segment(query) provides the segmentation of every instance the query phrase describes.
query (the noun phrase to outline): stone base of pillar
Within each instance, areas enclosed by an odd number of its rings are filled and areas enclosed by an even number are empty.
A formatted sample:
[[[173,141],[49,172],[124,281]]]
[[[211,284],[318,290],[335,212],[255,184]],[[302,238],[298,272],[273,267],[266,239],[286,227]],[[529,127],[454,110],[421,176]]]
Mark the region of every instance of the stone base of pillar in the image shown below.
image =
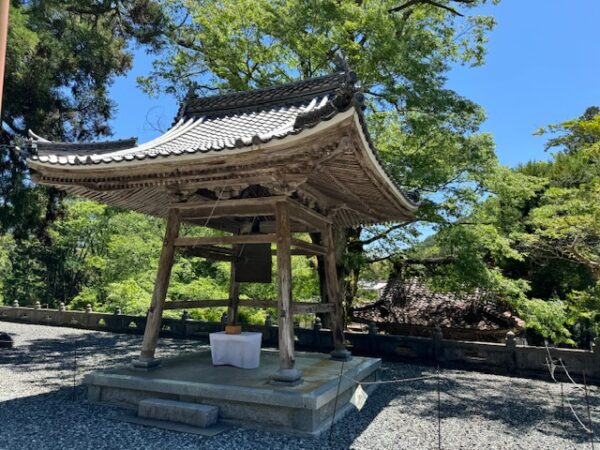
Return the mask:
[[[297,385],[303,382],[302,373],[298,370],[294,368],[290,369],[280,369],[272,376],[271,384],[279,385],[292,386]]]
[[[351,352],[346,349],[347,348],[338,348],[340,349],[336,349],[330,353],[330,359],[337,361],[348,361],[352,359],[352,357]]]
[[[151,369],[157,367],[161,364],[161,360],[156,358],[140,357],[141,358],[133,359],[132,362],[132,366],[137,369]]]

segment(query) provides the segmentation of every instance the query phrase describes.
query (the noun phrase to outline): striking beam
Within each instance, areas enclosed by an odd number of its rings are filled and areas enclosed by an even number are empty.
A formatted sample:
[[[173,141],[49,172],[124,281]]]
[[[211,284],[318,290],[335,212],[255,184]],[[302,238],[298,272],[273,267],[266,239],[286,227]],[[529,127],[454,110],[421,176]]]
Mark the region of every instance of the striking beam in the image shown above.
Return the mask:
[[[205,258],[210,260],[225,261],[234,261],[238,258],[233,254],[233,250],[229,248],[214,246],[198,246],[196,247],[180,247],[181,252],[184,256],[191,257],[200,257]]]
[[[292,238],[291,243],[294,248],[302,250],[308,254],[317,255],[325,255],[327,251],[325,247],[320,245],[307,242],[296,238]]]
[[[324,216],[298,202],[294,200],[288,199],[289,209],[291,219],[304,224],[311,228],[313,228],[322,231],[326,228],[328,224],[331,224],[331,220]]]

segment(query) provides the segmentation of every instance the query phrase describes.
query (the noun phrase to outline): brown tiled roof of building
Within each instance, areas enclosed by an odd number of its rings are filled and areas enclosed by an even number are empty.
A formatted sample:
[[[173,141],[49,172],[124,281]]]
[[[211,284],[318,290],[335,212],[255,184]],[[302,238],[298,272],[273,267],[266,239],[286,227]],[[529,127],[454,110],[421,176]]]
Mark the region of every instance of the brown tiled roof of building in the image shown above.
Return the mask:
[[[513,328],[518,329],[523,328],[524,322],[514,314],[509,306],[493,299],[485,291],[477,290],[470,294],[459,295],[451,293],[435,292],[419,279],[413,279],[405,282],[399,278],[392,277],[380,300],[374,303],[357,308],[353,312],[353,318],[380,323],[391,323],[431,327],[464,328],[480,330],[489,330]]]

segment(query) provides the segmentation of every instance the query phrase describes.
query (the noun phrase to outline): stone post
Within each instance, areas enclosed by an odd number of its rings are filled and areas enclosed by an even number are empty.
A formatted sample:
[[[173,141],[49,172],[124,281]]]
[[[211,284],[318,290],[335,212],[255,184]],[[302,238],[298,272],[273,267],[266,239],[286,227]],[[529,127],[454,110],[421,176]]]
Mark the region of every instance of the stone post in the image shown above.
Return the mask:
[[[593,340],[591,347],[593,353],[592,356],[592,363],[591,372],[592,376],[597,377],[595,378],[600,378],[600,335]]]
[[[515,373],[517,366],[516,345],[515,332],[509,331],[506,335],[505,361],[507,373]]]
[[[53,325],[64,325],[68,324],[68,321],[66,313],[65,315],[66,307],[64,303],[65,302],[60,302],[58,308],[58,312],[56,316],[56,321]]]
[[[19,308],[19,304],[18,300],[14,300],[12,305],[14,309],[15,308]]]
[[[41,303],[38,301],[36,301],[33,306],[34,311],[31,312],[31,318],[34,323],[38,323],[40,321],[42,314],[41,307]]]
[[[265,327],[265,331],[266,341],[270,344],[274,343],[273,342],[272,333],[272,328],[273,324],[272,321],[272,316],[269,314],[267,314],[264,325]]]
[[[313,346],[314,350],[319,350],[321,346],[320,337],[320,331],[322,328],[322,323],[321,318],[317,317],[316,317],[313,324]]]
[[[116,308],[113,312],[112,316],[105,318],[106,327],[109,331],[116,332],[123,332],[123,327],[121,323],[122,319],[120,316],[121,312],[120,308]]]
[[[86,313],[89,314],[93,312],[93,310],[91,304],[87,304],[85,310]]]
[[[189,312],[185,309],[182,313],[181,318],[181,323],[182,321],[181,327],[181,331],[182,337],[187,338],[189,332],[188,327],[188,323],[190,320]]]
[[[377,348],[376,339],[377,334],[378,336],[378,331],[379,331],[377,326],[374,322],[370,322],[368,325],[368,338],[369,352],[372,353],[376,353],[376,346]]]
[[[222,317],[221,315],[220,323],[224,331],[225,327],[228,323],[228,316],[227,312],[223,312]]]
[[[443,334],[441,328],[438,326],[436,326],[433,332],[432,337],[432,347],[433,359],[438,362],[443,361]]]

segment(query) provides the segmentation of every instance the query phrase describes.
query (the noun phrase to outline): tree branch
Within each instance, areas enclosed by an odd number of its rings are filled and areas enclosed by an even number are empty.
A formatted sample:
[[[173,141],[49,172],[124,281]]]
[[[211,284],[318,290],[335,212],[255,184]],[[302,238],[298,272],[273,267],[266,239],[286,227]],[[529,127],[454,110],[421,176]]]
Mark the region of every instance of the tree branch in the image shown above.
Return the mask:
[[[357,244],[366,245],[367,245],[385,237],[386,237],[392,232],[396,230],[404,227],[410,224],[410,223],[406,222],[408,223],[403,223],[397,224],[388,228],[388,229],[382,232],[377,234],[370,238],[369,239],[356,241]]]
[[[446,10],[455,15],[461,17],[465,16],[456,10],[456,9],[433,0],[410,0],[405,3],[395,7],[388,9],[388,13],[394,13],[405,10],[413,6],[421,5],[426,4],[440,8]],[[457,3],[463,4],[470,5],[474,4],[476,0],[451,0]]]

